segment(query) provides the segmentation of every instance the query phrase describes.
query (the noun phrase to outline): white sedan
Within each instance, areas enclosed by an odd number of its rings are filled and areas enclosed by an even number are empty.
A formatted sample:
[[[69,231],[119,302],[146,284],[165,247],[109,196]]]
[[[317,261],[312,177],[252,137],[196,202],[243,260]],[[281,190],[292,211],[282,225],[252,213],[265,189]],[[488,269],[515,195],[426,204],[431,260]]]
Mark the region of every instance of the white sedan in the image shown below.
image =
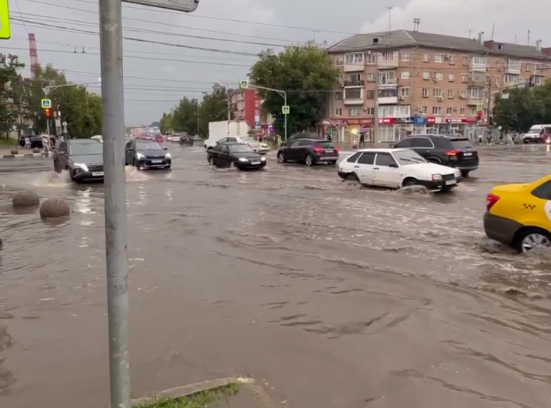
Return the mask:
[[[351,155],[339,163],[338,175],[344,180],[353,180],[367,186],[378,186],[398,189],[407,186],[422,185],[431,190],[448,191],[457,186],[462,177],[459,170],[433,163],[429,163],[417,153],[409,149],[362,149]]]
[[[180,140],[180,136],[172,135],[170,135],[166,137],[166,140],[169,142],[179,142]]]

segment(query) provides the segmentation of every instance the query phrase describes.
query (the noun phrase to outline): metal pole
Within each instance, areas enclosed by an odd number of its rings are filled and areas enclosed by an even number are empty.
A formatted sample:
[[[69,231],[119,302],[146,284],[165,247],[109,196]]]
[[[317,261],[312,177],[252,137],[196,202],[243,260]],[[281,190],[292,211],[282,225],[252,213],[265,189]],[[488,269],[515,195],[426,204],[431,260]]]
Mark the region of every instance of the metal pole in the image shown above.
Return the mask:
[[[373,133],[374,131],[373,140],[374,143],[379,143],[379,104],[378,100],[379,84],[380,79],[379,76],[379,69],[377,64],[375,71],[375,78],[374,101],[374,116]],[[377,55],[376,57],[378,62],[379,55]]]
[[[47,126],[47,135],[50,136],[50,122],[49,118],[46,118]]]
[[[103,155],[105,178],[105,214],[107,289],[110,381],[110,399],[112,408],[131,408],[128,345],[128,272],[126,243],[127,239],[126,186],[124,163],[124,139],[125,135],[122,32],[122,11],[121,0],[99,0],[102,108],[103,112]]]
[[[284,140],[287,140],[288,131],[287,130],[287,114],[285,114],[284,117]],[[284,106],[287,106],[287,96],[286,92],[283,92],[284,102]]]

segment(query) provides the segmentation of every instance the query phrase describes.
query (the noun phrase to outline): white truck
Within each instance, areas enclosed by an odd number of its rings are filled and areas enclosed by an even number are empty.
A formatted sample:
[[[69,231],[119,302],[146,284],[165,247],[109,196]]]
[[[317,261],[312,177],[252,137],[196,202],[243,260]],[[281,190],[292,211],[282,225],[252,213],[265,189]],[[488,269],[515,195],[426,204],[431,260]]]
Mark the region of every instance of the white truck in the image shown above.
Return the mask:
[[[225,121],[209,122],[209,132],[208,139],[205,140],[204,146],[207,150],[215,146],[218,141],[223,138],[230,137],[247,137],[250,129],[248,125],[245,121],[239,120],[231,120]]]

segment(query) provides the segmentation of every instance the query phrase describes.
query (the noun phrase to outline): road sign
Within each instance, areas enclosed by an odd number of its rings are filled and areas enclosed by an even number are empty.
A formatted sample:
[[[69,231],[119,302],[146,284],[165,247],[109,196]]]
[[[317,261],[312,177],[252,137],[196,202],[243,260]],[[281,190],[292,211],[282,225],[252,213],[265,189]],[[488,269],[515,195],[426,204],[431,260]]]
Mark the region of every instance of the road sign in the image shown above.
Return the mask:
[[[41,107],[44,109],[50,109],[52,104],[50,99],[41,99]]]
[[[240,81],[239,85],[240,89],[248,89],[249,87],[249,81],[247,80],[240,80]]]
[[[197,9],[199,4],[199,0],[123,0],[123,2],[137,4],[147,6],[178,11],[188,12],[193,12]]]
[[[476,108],[477,113],[478,111],[482,111],[483,109],[483,104],[478,104]]]
[[[8,0],[0,0],[0,39],[10,39],[11,36],[10,23],[9,11]]]
[[[290,107],[288,106],[282,106],[282,112],[284,115],[288,115],[290,112]]]

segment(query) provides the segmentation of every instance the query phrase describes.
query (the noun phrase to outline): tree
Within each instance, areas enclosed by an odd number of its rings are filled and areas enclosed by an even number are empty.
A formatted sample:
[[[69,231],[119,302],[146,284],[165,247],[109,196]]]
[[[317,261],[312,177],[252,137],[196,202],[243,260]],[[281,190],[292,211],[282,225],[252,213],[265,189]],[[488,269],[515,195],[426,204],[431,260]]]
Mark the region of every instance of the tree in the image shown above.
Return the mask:
[[[172,112],[170,113],[163,113],[163,115],[159,123],[159,127],[162,134],[168,134],[172,132],[173,128],[173,114]]]
[[[208,123],[210,122],[228,120],[228,112],[229,94],[226,88],[218,84],[214,84],[211,93],[204,95],[204,96],[199,108],[199,134],[203,136],[208,136]],[[232,113],[230,109],[230,120],[232,117]]]
[[[288,126],[288,132],[293,133],[311,128],[315,123],[323,118],[325,103],[329,95],[328,91],[334,89],[339,72],[326,52],[315,45],[310,43],[302,46],[291,46],[276,55],[271,49],[261,53],[260,58],[251,68],[249,76],[252,83],[260,86],[287,91],[287,103],[290,108],[290,112],[287,116]],[[274,127],[278,133],[283,134],[284,116],[281,111],[285,100],[276,92],[259,89],[259,94],[264,100],[263,109],[275,118]]]
[[[13,126],[19,119],[24,108],[22,103],[23,85],[23,80],[18,71],[24,67],[24,64],[20,63],[17,56],[0,54],[0,130],[6,132],[6,137]]]
[[[190,99],[184,96],[172,113],[172,124],[173,130],[180,132],[185,132],[191,134],[198,134],[198,121],[199,101],[196,99]]]

